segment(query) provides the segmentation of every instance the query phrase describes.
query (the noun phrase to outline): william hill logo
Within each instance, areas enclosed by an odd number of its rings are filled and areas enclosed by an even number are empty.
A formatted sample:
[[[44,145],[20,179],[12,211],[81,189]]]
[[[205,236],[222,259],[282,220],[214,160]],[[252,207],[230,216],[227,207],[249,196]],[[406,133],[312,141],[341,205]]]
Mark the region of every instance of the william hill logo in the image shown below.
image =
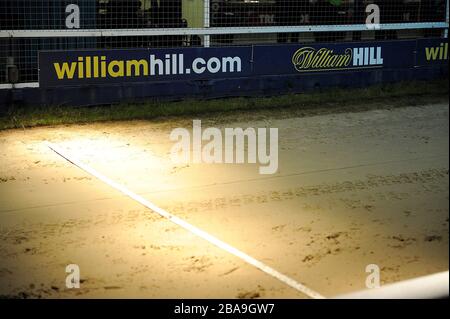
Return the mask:
[[[351,69],[374,68],[383,66],[382,47],[346,48],[344,52],[336,53],[332,50],[327,48],[322,48],[318,49],[310,47],[303,47],[295,52],[291,61],[298,72],[317,71],[325,71],[347,69]]]

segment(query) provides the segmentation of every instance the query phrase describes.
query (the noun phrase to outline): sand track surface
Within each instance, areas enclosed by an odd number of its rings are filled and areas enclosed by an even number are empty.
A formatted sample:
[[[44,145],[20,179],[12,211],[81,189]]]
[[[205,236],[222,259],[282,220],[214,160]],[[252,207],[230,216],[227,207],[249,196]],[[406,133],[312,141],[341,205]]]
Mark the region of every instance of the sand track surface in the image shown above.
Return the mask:
[[[230,116],[201,118],[203,127],[277,127],[279,131],[279,171],[273,175],[259,175],[257,165],[206,164],[174,165],[170,159],[171,142],[168,135],[176,127],[192,127],[192,120],[142,121],[62,126],[0,132],[0,297],[51,298],[137,297],[142,298],[305,298],[302,294],[152,212],[69,163],[48,149],[44,141],[50,141],[73,154],[97,170],[163,208],[328,297],[365,288],[367,264],[379,264],[383,284],[447,270],[449,257],[448,103],[425,106],[312,116],[297,118],[255,116],[249,119]],[[76,263],[81,269],[81,289],[66,289],[65,266]]]

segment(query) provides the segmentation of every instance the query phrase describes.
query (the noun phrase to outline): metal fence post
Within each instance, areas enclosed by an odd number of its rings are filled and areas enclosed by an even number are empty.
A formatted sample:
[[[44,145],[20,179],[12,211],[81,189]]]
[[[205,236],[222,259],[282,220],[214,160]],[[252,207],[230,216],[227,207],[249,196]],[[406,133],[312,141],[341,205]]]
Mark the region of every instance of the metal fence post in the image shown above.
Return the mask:
[[[210,26],[210,0],[204,0],[204,22],[203,27],[205,28],[209,28]],[[210,47],[210,35],[204,35],[204,47]]]
[[[447,0],[446,3],[446,19],[447,27],[444,32],[444,37],[447,38],[448,38],[448,34],[449,22],[449,0]]]

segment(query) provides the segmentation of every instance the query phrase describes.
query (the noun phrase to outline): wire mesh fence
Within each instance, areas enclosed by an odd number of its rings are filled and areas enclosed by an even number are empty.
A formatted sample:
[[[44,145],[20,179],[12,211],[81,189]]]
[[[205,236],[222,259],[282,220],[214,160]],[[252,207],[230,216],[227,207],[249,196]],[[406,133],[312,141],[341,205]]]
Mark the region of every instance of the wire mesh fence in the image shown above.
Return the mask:
[[[248,45],[274,43],[299,43],[394,39],[440,36],[448,25],[447,0],[238,0],[0,0],[0,83],[21,82],[34,82],[38,80],[37,53],[42,50],[144,48]],[[367,6],[375,3],[380,11],[379,20],[380,25],[396,24],[387,29],[369,30],[365,27],[368,14]],[[7,71],[11,64],[18,68],[18,75],[13,82]]]

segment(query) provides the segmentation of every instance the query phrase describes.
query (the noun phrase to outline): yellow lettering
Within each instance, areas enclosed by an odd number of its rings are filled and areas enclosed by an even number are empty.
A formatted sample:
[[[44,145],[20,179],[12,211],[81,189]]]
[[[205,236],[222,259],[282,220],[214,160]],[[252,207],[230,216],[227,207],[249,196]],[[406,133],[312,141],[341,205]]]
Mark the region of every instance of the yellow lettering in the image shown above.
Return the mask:
[[[439,49],[441,48],[432,47],[434,48],[425,48],[426,52],[426,59],[429,61],[438,59],[437,58],[439,53]]]
[[[107,74],[106,73],[106,56],[102,56],[101,59],[101,76],[102,78],[106,78]]]
[[[136,76],[136,77],[141,75],[141,70],[143,71],[142,73],[144,76],[148,76],[149,70],[149,66],[147,61],[142,59],[143,60],[136,61],[138,60],[128,60],[126,63],[126,75],[129,76]],[[134,73],[133,71],[134,68]]]
[[[94,56],[93,59],[93,76],[94,78],[98,78],[99,76],[99,60],[98,56]]]
[[[78,64],[78,77],[79,79],[83,79],[84,77],[84,64],[83,57],[79,57],[78,60],[79,61]]]
[[[58,78],[59,80],[63,80],[66,76],[68,80],[69,79],[73,79],[76,70],[77,64],[77,62],[76,62],[69,63],[62,63],[62,65],[59,63],[54,63],[54,67]]]
[[[92,74],[91,73],[91,57],[86,57],[85,60],[86,65],[85,70],[86,79],[87,78],[91,78]]]
[[[343,68],[349,66],[351,61],[352,55],[352,49],[346,49],[345,53],[341,54],[336,54],[331,50],[326,48],[322,48],[318,50],[311,47],[305,47],[296,51],[292,58],[292,62],[297,71],[301,72],[305,70],[312,69],[322,69],[331,68],[336,69]]]
[[[114,78],[119,77],[123,77],[124,75],[124,61],[120,61],[114,60],[110,62],[108,66],[108,74],[112,77]]]

